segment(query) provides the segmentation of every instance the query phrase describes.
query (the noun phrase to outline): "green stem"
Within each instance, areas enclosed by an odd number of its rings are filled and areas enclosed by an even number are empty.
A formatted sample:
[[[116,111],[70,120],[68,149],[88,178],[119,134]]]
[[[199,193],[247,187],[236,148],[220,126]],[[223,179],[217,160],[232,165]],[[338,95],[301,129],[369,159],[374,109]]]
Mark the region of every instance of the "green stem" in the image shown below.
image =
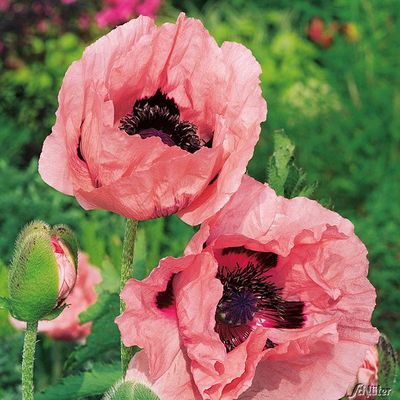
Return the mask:
[[[22,396],[23,400],[33,400],[33,393],[34,391],[33,386],[33,381],[34,359],[36,343],[38,322],[36,321],[34,322],[28,322],[25,334],[23,351],[22,370]]]
[[[121,275],[120,286],[121,292],[124,287],[126,283],[133,275],[133,263],[135,243],[138,221],[131,219],[127,219],[126,224],[124,239],[122,256],[121,265]],[[133,347],[128,348],[124,346],[121,339],[121,359],[122,373],[124,377],[128,367],[129,362],[133,355]],[[121,298],[120,303],[120,312],[122,313],[125,309],[125,305]]]

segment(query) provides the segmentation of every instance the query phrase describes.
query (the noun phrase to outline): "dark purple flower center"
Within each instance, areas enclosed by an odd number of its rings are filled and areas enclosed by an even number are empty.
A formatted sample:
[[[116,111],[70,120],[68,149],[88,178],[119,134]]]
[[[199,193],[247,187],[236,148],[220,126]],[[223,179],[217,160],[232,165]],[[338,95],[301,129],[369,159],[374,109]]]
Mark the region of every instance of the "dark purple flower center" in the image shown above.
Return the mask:
[[[156,304],[159,309],[165,309],[173,305],[174,304],[173,283],[174,278],[176,274],[173,274],[169,280],[166,288],[165,291],[159,292],[156,297]]]
[[[277,328],[293,329],[302,327],[304,322],[303,302],[297,301],[287,301],[282,298],[280,289],[275,286],[270,280],[271,276],[267,274],[268,270],[276,266],[278,258],[276,254],[268,252],[256,252],[240,247],[223,249],[222,255],[233,254],[244,255],[248,257],[247,265],[226,266],[220,265],[217,276],[224,288],[222,297],[217,307],[215,331],[218,333],[228,352],[232,350],[247,339],[252,330],[258,325]],[[265,348],[274,347],[274,343],[268,339]]]
[[[251,292],[247,291],[240,291],[242,292],[233,293],[221,303],[219,303],[217,311],[217,319],[225,323],[232,325],[240,325],[245,324],[249,322],[253,319],[254,315],[257,310],[257,299]]]
[[[156,93],[150,97],[146,97],[136,101],[133,107],[132,113],[127,115],[121,119],[120,129],[131,135],[139,134],[143,139],[150,137],[159,137],[166,146],[178,146],[184,150],[193,153],[199,150],[202,146],[206,146],[210,147],[210,143],[202,143],[198,135],[198,130],[196,125],[188,121],[184,121],[180,119],[180,112],[178,107],[173,98],[168,97],[158,89]]]
[[[259,326],[287,329],[301,328],[305,322],[304,303],[300,301],[286,301],[281,294],[282,290],[276,287],[271,281],[267,271],[277,266],[278,257],[275,253],[268,252],[257,252],[240,247],[223,249],[222,255],[241,255],[241,265],[219,265],[217,277],[223,285],[223,295],[217,306],[215,317],[216,324],[214,329],[219,335],[221,341],[225,346],[228,353],[246,340],[254,329]],[[173,281],[175,273],[170,279],[165,290],[158,293],[155,300],[158,308],[162,310],[174,305]],[[268,338],[264,349],[276,347],[274,343]],[[243,265],[243,255],[248,259],[247,264]],[[236,258],[231,256],[228,260],[233,260]]]

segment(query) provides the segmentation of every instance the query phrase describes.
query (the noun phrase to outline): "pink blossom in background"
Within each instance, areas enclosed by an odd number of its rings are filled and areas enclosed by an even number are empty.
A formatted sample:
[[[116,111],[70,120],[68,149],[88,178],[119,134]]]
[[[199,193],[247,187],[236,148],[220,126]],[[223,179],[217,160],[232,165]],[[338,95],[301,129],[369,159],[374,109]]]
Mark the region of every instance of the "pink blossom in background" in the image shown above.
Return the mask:
[[[180,14],[176,24],[166,24],[156,27],[152,19],[142,16],[117,28],[87,48],[79,61],[73,63],[67,72],[60,92],[56,123],[45,141],[39,163],[39,171],[44,181],[63,193],[75,196],[84,209],[106,209],[135,220],[144,220],[177,213],[188,224],[198,224],[218,211],[237,190],[260,133],[260,124],[266,117],[266,103],[262,96],[259,77],[261,69],[249,50],[240,44],[225,42],[220,48],[199,21]]]
[[[105,0],[105,8],[96,14],[96,21],[99,27],[105,27],[119,24],[128,21],[132,16],[143,15],[151,17],[154,17],[159,8],[161,0]]]
[[[42,19],[37,24],[37,28],[39,32],[44,33],[48,31],[48,22],[46,20]]]
[[[239,400],[289,399],[336,400],[344,396],[369,348],[377,343],[379,334],[371,324],[371,314],[375,306],[375,290],[367,279],[368,265],[366,248],[354,233],[353,225],[339,215],[306,198],[284,199],[267,186],[245,176],[239,190],[222,210],[205,222],[189,244],[184,257],[163,259],[158,267],[143,281],[129,280],[121,295],[128,308],[116,320],[126,346],[138,345],[143,349],[131,362],[127,377],[133,380],[136,375],[146,378],[163,400],[183,399]]]
[[[82,13],[79,18],[78,23],[80,29],[85,30],[89,28],[90,24],[90,18],[89,14],[85,13]]]
[[[101,282],[101,276],[98,269],[90,264],[88,257],[85,253],[80,252],[78,259],[78,276],[75,286],[67,298],[66,303],[68,306],[58,317],[50,321],[40,321],[38,330],[50,337],[57,340],[74,341],[78,341],[84,339],[90,333],[91,323],[86,323],[82,325],[79,322],[79,314],[87,309],[91,305],[95,303],[97,296],[95,290],[95,286]],[[12,319],[12,323],[17,329],[25,329],[25,323]]]
[[[62,3],[68,5],[68,4],[72,4],[76,2],[78,0],[61,0]]]
[[[0,0],[0,12],[4,12],[7,11],[10,5],[10,1],[8,0]]]
[[[371,346],[368,350],[365,358],[362,364],[357,373],[357,377],[356,382],[352,386],[350,390],[348,390],[347,395],[350,396],[353,392],[354,388],[357,384],[361,384],[367,386],[377,386],[378,384],[379,358],[379,354],[376,346]],[[367,396],[359,395],[352,400],[374,400],[376,396]]]

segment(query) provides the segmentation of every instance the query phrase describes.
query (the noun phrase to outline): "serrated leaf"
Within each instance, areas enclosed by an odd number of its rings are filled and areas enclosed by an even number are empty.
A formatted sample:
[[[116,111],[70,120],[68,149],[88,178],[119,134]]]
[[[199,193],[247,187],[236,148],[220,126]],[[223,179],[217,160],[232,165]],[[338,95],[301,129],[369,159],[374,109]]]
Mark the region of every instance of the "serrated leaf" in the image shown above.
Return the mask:
[[[290,198],[298,196],[303,196],[308,197],[313,193],[317,184],[307,185],[306,180],[306,175],[303,170],[297,167],[294,162],[294,153],[295,147],[283,130],[281,130],[274,132],[274,151],[269,161],[267,171],[267,183],[275,190],[277,194]]]
[[[379,358],[378,381],[379,385],[385,388],[392,388],[394,384],[398,367],[396,352],[387,337],[383,334],[381,334],[377,347],[378,348]]]
[[[88,336],[85,344],[77,348],[70,356],[67,361],[68,369],[79,366],[90,360],[101,361],[109,357],[111,351],[119,352],[120,338],[119,332],[114,320],[119,313],[119,297],[117,293],[102,292],[96,303],[80,314],[80,320],[81,324],[92,321],[92,326],[90,335]]]
[[[119,363],[111,364],[104,364],[98,363],[93,365],[90,371],[86,371],[76,375],[72,375],[65,378],[58,384],[48,387],[46,391],[35,396],[35,400],[69,400],[82,399],[96,395],[101,395],[109,389],[117,380],[121,378],[121,372]]]
[[[295,147],[290,140],[286,135],[283,130],[279,130],[274,132],[274,152],[270,159],[268,167],[268,182],[271,187],[275,190],[278,195],[284,195],[285,182],[286,182],[289,173],[289,169],[288,165],[293,156],[294,151]]]

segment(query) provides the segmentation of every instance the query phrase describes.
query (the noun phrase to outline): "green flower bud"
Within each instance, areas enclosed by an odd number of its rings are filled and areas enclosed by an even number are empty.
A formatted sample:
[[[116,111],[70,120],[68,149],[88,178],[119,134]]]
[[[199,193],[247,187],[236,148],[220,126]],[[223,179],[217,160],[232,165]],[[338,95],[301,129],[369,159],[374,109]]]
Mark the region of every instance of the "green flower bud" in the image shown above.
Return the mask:
[[[152,391],[150,387],[146,386],[145,384],[134,381],[121,381],[116,384],[111,388],[109,392],[105,394],[103,400],[160,400],[158,396]]]
[[[24,228],[17,239],[14,256],[9,273],[9,306],[11,314],[18,320],[27,321],[35,321],[55,317],[62,311],[65,300],[73,288],[76,280],[77,272],[77,242],[72,232],[68,227],[60,225],[52,228],[48,225],[40,221],[35,221]]]

